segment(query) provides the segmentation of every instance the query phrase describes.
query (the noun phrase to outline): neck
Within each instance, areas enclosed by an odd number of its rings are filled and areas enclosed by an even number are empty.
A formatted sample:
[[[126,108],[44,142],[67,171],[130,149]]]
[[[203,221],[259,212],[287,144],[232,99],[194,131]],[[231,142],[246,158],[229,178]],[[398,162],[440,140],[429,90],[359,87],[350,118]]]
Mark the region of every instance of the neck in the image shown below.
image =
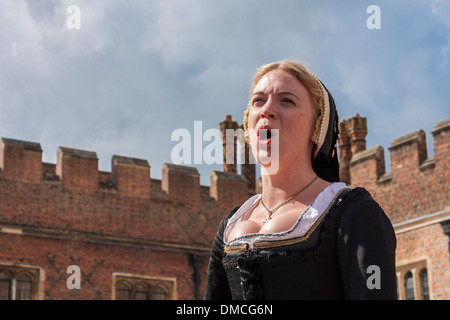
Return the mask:
[[[299,164],[297,170],[285,170],[279,169],[276,174],[265,174],[264,168],[262,168],[262,177],[263,195],[264,202],[269,206],[275,206],[281,201],[286,199],[293,195],[297,191],[312,181],[316,175],[311,167],[303,168]]]

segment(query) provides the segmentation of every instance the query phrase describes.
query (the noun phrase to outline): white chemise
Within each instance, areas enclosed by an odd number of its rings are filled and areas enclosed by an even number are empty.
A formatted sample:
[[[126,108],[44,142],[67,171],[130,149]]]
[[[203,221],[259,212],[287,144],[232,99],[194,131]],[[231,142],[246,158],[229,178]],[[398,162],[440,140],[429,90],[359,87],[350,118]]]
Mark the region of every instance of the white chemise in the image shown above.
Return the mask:
[[[228,241],[228,236],[230,232],[237,223],[241,222],[244,214],[249,210],[253,210],[259,203],[261,198],[261,194],[255,195],[246,201],[233,215],[229,220],[225,229],[224,236],[224,242],[226,246],[247,245],[251,248],[253,243],[270,241],[291,239],[304,236],[325,211],[338,192],[342,189],[346,187],[345,183],[337,182],[331,184],[323,190],[309,206],[301,214],[292,228],[288,230],[276,233],[252,233],[237,237],[231,241]]]

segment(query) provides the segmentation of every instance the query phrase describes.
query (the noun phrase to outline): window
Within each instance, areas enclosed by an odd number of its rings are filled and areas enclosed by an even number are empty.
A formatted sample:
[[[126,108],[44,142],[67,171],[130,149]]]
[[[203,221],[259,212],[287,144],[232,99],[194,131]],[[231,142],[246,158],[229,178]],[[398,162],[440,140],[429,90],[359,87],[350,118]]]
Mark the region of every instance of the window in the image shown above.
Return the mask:
[[[428,269],[424,268],[419,272],[419,279],[421,291],[421,295],[423,300],[429,300],[428,278],[427,270]]]
[[[416,261],[401,265],[402,264],[397,264],[397,282],[398,298],[402,300],[430,300],[430,295],[428,279],[428,274],[425,260],[420,261]]]
[[[116,300],[130,300],[131,298],[131,284],[130,284],[126,281],[119,281],[119,282],[115,284],[115,294]]]
[[[8,300],[10,299],[11,285],[12,277],[7,273],[3,271],[0,271],[0,300]]]
[[[175,299],[175,279],[171,278],[142,276],[116,273],[117,274],[113,274],[113,299],[118,300],[162,300]]]
[[[405,274],[404,279],[405,294],[406,300],[413,300],[415,299],[414,292],[414,285],[413,276],[410,270]]]
[[[165,289],[163,287],[157,286],[157,288],[156,286],[152,292],[152,300],[166,300],[167,298],[167,293]]]
[[[0,300],[27,300],[36,299],[37,291],[37,286],[39,279],[39,269],[11,266],[0,266]]]
[[[135,300],[149,300],[150,296],[151,288],[150,286],[144,283],[138,283],[136,286],[135,290],[134,295]]]

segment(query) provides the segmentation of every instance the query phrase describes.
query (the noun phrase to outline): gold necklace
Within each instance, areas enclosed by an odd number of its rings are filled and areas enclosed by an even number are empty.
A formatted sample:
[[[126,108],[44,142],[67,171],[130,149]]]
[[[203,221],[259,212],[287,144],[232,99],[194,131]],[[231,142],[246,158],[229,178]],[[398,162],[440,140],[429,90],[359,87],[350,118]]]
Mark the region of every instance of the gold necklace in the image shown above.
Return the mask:
[[[272,215],[281,207],[289,202],[295,197],[308,188],[318,177],[317,175],[316,175],[313,180],[296,192],[286,200],[284,201],[273,209],[271,210],[267,208],[262,199],[262,195],[261,198],[261,203],[266,210],[268,211],[268,217],[261,222],[266,223],[272,219]]]

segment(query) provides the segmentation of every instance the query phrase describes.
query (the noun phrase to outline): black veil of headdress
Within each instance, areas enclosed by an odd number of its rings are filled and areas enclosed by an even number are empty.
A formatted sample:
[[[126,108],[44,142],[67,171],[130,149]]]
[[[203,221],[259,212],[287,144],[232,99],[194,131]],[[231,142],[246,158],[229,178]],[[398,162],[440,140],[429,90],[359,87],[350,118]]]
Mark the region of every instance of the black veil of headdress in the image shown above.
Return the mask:
[[[340,180],[339,175],[339,165],[336,147],[339,131],[338,129],[339,123],[338,115],[333,97],[328,90],[322,83],[323,87],[327,90],[329,99],[329,120],[328,129],[326,133],[325,139],[316,156],[313,160],[313,164],[312,165],[313,169],[320,178],[330,182],[337,182]]]

